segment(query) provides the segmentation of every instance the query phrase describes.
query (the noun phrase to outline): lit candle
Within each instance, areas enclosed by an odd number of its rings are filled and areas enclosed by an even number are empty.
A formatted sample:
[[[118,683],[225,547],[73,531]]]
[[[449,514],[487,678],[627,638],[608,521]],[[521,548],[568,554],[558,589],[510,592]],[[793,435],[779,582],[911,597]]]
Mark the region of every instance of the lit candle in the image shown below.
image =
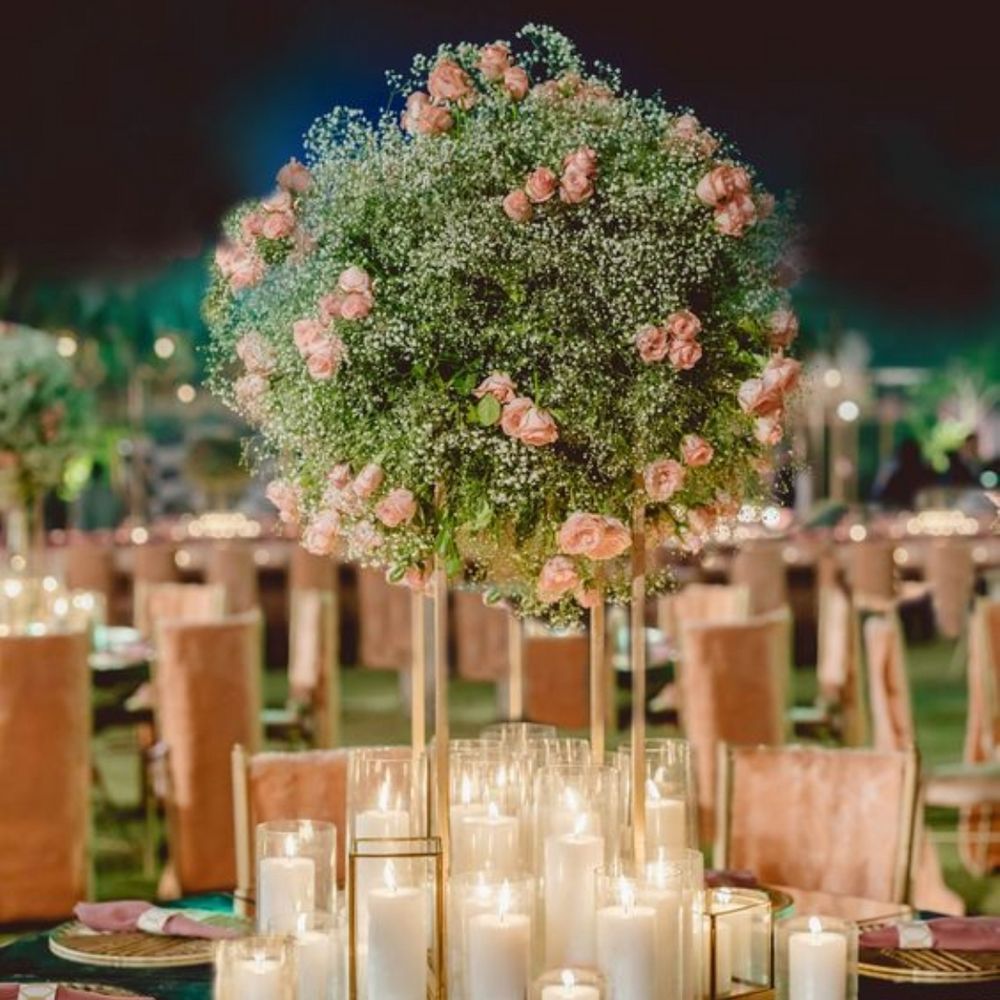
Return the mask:
[[[297,996],[299,1000],[328,1000],[331,994],[331,988],[336,965],[334,937],[331,932],[318,929],[307,929],[308,918],[304,915],[300,919],[296,940]]]
[[[524,1000],[529,980],[531,922],[529,916],[510,912],[511,894],[509,885],[505,882],[500,892],[498,912],[483,914],[473,917],[468,925],[468,1000]]]
[[[263,857],[259,860],[258,879],[257,924],[261,932],[276,934],[294,933],[298,926],[298,919],[301,914],[312,914],[315,908],[315,865],[313,859],[297,856],[297,843],[294,835],[290,834],[285,838],[285,857]]]
[[[468,819],[485,815],[486,807],[481,803],[472,803],[472,785],[468,775],[462,774],[459,802],[450,805],[450,821],[452,838],[450,860],[451,873],[456,874],[477,870],[473,862],[469,839],[470,828],[465,824]]]
[[[410,832],[410,816],[405,810],[389,808],[390,794],[389,784],[386,780],[380,787],[376,808],[360,812],[354,819],[354,838],[392,839],[407,838]],[[372,889],[379,884],[379,876],[373,865],[361,859],[356,865],[354,891],[358,904],[359,919],[362,937],[366,934],[367,920],[367,901]]]
[[[500,814],[496,803],[490,803],[484,814],[466,816],[459,825],[464,828],[461,840],[467,852],[467,861],[472,870],[487,870],[509,875],[520,870],[518,834],[518,820],[514,817]]]
[[[429,930],[427,924],[427,907],[423,892],[418,888],[397,886],[393,863],[388,861],[383,872],[384,886],[370,890],[368,898],[367,996],[375,1000],[427,1000],[427,945]]]
[[[644,892],[644,902],[655,910],[656,965],[657,997],[666,1000],[680,1000],[684,993],[684,967],[689,962],[690,948],[684,937],[685,925],[690,932],[690,919],[682,925],[682,897],[679,889],[656,887]]]
[[[657,785],[652,781],[647,781],[647,788],[645,809],[646,823],[646,842],[649,855],[673,856],[687,848],[687,813],[685,800],[662,796]]]
[[[257,953],[251,958],[237,961],[233,969],[233,995],[243,1000],[282,1000],[284,995],[282,979],[282,965],[277,960],[268,958],[263,954]]]
[[[715,910],[720,915],[717,923],[726,925],[729,929],[731,945],[732,976],[745,982],[753,981],[753,910],[737,900],[733,901],[731,895],[724,889],[718,892],[719,905]]]
[[[622,878],[619,888],[619,903],[601,908],[597,913],[596,931],[598,966],[607,979],[612,996],[638,1000],[654,1000],[656,993],[655,931],[656,927],[656,914],[653,907],[636,904],[632,886]]]
[[[821,919],[811,916],[808,931],[794,933],[789,936],[789,995],[796,1000],[846,1000],[847,964],[848,958],[846,937],[840,934],[823,930]]]
[[[604,840],[602,836],[582,832],[586,827],[588,814],[579,814],[575,832],[547,837],[544,847],[546,962],[551,966],[573,965],[584,966],[592,965],[596,958],[595,923],[595,871],[604,861]]]
[[[600,1000],[600,995],[597,987],[587,984],[577,984],[574,974],[569,970],[562,970],[560,984],[545,986],[542,991],[541,1000]]]

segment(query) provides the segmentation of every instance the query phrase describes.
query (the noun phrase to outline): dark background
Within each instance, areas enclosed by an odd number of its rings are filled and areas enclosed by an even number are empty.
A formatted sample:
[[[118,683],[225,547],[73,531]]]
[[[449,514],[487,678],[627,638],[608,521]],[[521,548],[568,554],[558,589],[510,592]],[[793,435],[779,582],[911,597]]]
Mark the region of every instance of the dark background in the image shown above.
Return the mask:
[[[689,105],[707,122],[733,138],[773,190],[796,190],[809,240],[811,273],[798,296],[810,337],[819,344],[850,327],[865,331],[883,363],[935,364],[959,350],[975,353],[1000,343],[998,224],[1000,220],[1000,130],[997,123],[996,32],[986,18],[987,5],[944,4],[929,18],[917,4],[880,6],[676,3],[651,6],[623,0],[599,5],[561,2],[450,3],[183,0],[8,4],[2,22],[6,98],[0,134],[0,250],[9,313],[37,282],[128,282],[157,274],[178,257],[196,262],[216,235],[219,218],[233,201],[269,190],[276,167],[300,150],[300,137],[313,118],[339,102],[376,111],[384,94],[384,69],[406,69],[413,52],[432,50],[438,42],[509,37],[526,21],[550,22],[574,38],[587,56],[622,66],[627,86],[662,91],[670,103]]]

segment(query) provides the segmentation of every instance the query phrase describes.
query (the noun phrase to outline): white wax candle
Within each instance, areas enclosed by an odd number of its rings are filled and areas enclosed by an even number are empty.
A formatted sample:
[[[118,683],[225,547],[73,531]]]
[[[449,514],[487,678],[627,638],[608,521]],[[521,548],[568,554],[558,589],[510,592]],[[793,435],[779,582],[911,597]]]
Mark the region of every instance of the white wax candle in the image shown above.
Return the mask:
[[[335,967],[335,943],[332,933],[306,930],[296,934],[296,959],[298,990],[297,994],[298,1000],[330,1000]]]
[[[462,803],[450,805],[451,852],[450,857],[450,866],[452,874],[459,874],[477,870],[469,843],[470,828],[466,821],[486,814],[486,806],[480,803]]]
[[[668,889],[652,889],[643,894],[643,902],[655,910],[656,968],[657,996],[663,1000],[680,1000],[683,996],[683,967],[687,957],[684,946],[682,923],[682,898],[680,890]]]
[[[660,853],[669,857],[687,849],[687,813],[685,801],[679,799],[647,797],[645,810],[646,822],[646,840],[648,853],[653,857]]]
[[[546,956],[548,966],[590,966],[596,961],[595,920],[595,871],[604,862],[604,838],[598,835],[586,833],[570,833],[547,838],[544,847],[545,911]]]
[[[564,972],[562,983],[543,987],[541,1000],[600,1000],[600,995],[597,987],[587,984],[577,984],[570,973]]]
[[[846,1000],[847,952],[847,938],[840,934],[820,930],[818,925],[808,931],[794,933],[789,936],[789,995],[794,1000]]]
[[[282,1000],[283,995],[282,984],[282,967],[278,961],[261,956],[236,961],[233,967],[234,984],[233,995],[241,1000]]]
[[[525,914],[506,913],[502,914],[482,914],[472,918],[468,925],[468,1000],[524,1000],[529,980],[531,919]]]
[[[298,927],[300,914],[313,914],[315,907],[315,865],[312,859],[299,856],[283,857],[265,857],[260,859],[258,867],[257,904],[257,926],[262,933],[281,934],[294,933]]]
[[[636,1000],[656,1000],[655,950],[655,910],[651,906],[626,904],[603,907],[597,912],[596,931],[598,967],[606,977],[611,995]]]
[[[426,1000],[427,984],[427,907],[423,892],[416,888],[387,886],[371,890],[367,898],[368,924],[366,970],[367,996],[372,1000]]]
[[[467,861],[471,870],[480,870],[509,875],[517,872],[521,869],[519,853],[518,822],[515,817],[499,814],[493,805],[485,814],[468,816],[460,822],[463,828],[462,843],[467,852]]]
[[[355,819],[354,830],[354,839],[367,838],[402,838],[409,835],[409,814],[402,810],[377,808],[360,812]]]

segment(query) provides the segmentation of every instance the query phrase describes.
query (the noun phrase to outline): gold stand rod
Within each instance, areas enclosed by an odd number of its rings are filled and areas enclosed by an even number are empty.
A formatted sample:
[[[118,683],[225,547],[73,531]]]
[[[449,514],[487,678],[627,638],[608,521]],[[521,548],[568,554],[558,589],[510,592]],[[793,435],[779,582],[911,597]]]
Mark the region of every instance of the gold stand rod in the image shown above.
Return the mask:
[[[605,605],[602,593],[601,600],[590,611],[590,733],[593,762],[597,765],[603,765],[606,751],[606,734],[608,687],[606,676]]]
[[[632,526],[632,568],[630,640],[631,647],[632,707],[631,732],[632,796],[634,843],[634,855],[637,872],[641,872],[645,869],[646,740],[646,653],[645,630],[645,506],[640,498],[633,509]]]
[[[512,610],[508,610],[508,639],[509,661],[508,696],[508,716],[510,720],[522,720],[524,713],[524,628],[522,619]]]
[[[415,758],[423,755],[426,745],[426,608],[424,595],[421,588],[415,588],[411,593],[411,743]]]

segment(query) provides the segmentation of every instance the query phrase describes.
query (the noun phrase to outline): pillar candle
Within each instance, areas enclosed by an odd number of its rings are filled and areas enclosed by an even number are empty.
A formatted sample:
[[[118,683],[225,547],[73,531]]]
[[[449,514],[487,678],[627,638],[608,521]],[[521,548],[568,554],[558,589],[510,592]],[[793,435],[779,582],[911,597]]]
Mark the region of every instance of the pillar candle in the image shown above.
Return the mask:
[[[820,921],[810,921],[810,930],[791,934],[789,938],[789,995],[796,1000],[846,1000],[847,963],[848,959],[847,939],[843,935],[822,930]]]
[[[450,869],[453,874],[460,874],[477,870],[469,843],[471,828],[467,821],[485,815],[486,809],[484,804],[463,802],[450,806],[450,824],[451,834]]]
[[[474,916],[468,925],[468,1000],[524,1000],[529,981],[531,920],[527,915],[512,913],[488,914]]]
[[[732,976],[739,980],[746,982],[752,981],[753,973],[753,910],[739,903],[734,903],[728,906],[719,907],[717,923],[726,925],[729,930],[731,945]]]
[[[258,955],[251,958],[238,961],[233,968],[234,983],[233,995],[243,1000],[282,1000],[284,995],[282,985],[282,966],[278,961]]]
[[[485,870],[510,875],[520,871],[518,824],[516,817],[500,814],[495,804],[491,803],[485,814],[468,816],[460,823],[463,828],[462,843],[468,854],[468,862],[472,870]]]
[[[546,838],[544,847],[546,963],[551,966],[574,965],[585,966],[592,965],[596,958],[595,925],[595,871],[604,861],[604,838],[595,834],[575,832]]]
[[[647,853],[651,856],[656,856],[659,852],[669,857],[687,848],[687,812],[685,802],[680,799],[647,797],[645,809]]]
[[[331,991],[335,970],[335,944],[332,934],[319,930],[303,930],[296,935],[296,960],[298,989],[297,994],[298,1000],[328,1000],[332,995]]]
[[[315,865],[313,859],[297,856],[282,857],[262,857],[258,866],[258,886],[257,919],[258,927],[262,932],[278,934],[294,933],[298,926],[298,917],[302,914],[313,914],[315,907]]]
[[[656,1000],[655,926],[656,916],[654,907],[636,904],[629,898],[624,898],[621,903],[604,907],[597,911],[596,934],[598,966],[606,977],[611,995],[636,1000]]]
[[[367,899],[369,925],[368,930],[366,968],[367,996],[372,1000],[426,1000],[427,972],[428,910],[424,893],[418,888],[396,886],[390,865],[386,866],[385,885],[370,890]]]
[[[683,966],[689,959],[685,952],[682,922],[682,896],[680,890],[661,888],[647,890],[643,895],[643,902],[652,907],[655,913],[656,965],[657,997],[663,1000],[681,1000],[683,993]]]

